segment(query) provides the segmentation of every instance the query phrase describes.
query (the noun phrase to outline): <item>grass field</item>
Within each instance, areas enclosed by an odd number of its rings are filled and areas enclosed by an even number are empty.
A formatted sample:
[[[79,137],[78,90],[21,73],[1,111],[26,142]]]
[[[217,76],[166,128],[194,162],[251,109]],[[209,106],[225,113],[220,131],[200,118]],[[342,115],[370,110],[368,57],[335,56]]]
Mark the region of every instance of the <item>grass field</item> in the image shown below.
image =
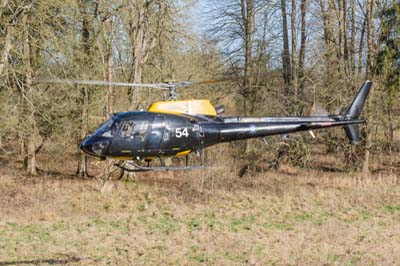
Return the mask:
[[[367,176],[357,174],[333,173],[289,169],[262,173],[250,173],[241,178],[227,171],[213,169],[171,173],[141,174],[133,180],[108,183],[104,186],[95,179],[77,179],[65,174],[43,174],[38,177],[26,177],[15,167],[0,168],[0,266],[11,265],[400,265],[400,177],[393,173],[377,173]]]

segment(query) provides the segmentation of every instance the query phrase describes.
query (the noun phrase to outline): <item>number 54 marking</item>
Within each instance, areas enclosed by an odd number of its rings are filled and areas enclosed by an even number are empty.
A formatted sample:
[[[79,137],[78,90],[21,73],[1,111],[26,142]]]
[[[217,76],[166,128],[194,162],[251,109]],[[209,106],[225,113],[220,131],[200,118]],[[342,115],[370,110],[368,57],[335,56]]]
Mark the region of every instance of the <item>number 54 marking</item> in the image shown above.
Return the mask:
[[[189,137],[188,128],[176,128],[175,133],[176,138],[182,138],[180,137],[185,136],[187,139],[188,135]]]

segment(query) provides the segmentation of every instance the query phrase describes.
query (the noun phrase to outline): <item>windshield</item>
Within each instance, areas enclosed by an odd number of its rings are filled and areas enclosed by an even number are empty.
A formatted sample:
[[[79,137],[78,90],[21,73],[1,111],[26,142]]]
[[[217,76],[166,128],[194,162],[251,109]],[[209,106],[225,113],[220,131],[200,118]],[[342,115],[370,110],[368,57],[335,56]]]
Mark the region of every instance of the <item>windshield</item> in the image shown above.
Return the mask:
[[[94,135],[107,137],[111,137],[115,136],[118,128],[119,123],[119,119],[115,119],[114,117],[112,118],[111,118],[101,125],[93,134]]]

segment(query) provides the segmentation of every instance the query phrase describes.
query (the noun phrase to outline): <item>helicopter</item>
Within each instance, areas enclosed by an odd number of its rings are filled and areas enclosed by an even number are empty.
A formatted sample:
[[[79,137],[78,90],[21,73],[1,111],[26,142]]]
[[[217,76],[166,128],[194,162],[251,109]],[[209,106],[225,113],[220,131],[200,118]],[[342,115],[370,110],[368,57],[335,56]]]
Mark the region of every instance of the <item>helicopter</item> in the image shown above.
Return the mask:
[[[214,107],[209,100],[176,100],[177,94],[176,88],[190,86],[196,84],[211,84],[219,80],[210,80],[198,82],[174,82],[150,84],[83,80],[66,80],[54,79],[40,82],[53,83],[65,83],[85,85],[107,85],[131,87],[144,87],[160,89],[169,91],[169,101],[153,102],[147,110],[122,112],[114,114],[80,144],[80,148],[84,153],[102,160],[110,158],[120,161],[115,165],[128,172],[183,170],[188,170],[205,167],[203,155],[203,150],[208,147],[225,142],[277,135],[286,136],[290,133],[302,131],[309,131],[313,135],[312,130],[342,126],[351,144],[357,144],[359,140],[359,124],[367,123],[365,119],[359,118],[373,82],[368,80],[363,83],[347,110],[338,114],[323,116],[256,117],[223,116],[223,107]],[[167,166],[164,158],[186,156],[185,166]],[[188,157],[189,153],[197,153],[200,162],[195,165],[188,165]],[[152,161],[159,159],[158,166],[151,166]]]

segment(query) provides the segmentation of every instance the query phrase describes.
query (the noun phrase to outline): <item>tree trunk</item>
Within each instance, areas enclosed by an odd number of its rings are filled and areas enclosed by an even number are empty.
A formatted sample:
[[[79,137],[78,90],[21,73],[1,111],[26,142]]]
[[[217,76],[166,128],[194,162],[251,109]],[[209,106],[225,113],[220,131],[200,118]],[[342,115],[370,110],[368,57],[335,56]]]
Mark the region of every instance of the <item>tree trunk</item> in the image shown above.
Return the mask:
[[[108,84],[107,97],[107,112],[111,114],[114,112],[113,109],[113,86],[110,84],[109,86]],[[112,63],[112,55],[110,55],[108,56],[107,65],[107,75],[108,73],[107,80],[110,82],[111,82],[113,78],[113,74],[112,69],[113,68]]]
[[[20,157],[23,161],[26,156],[25,155],[25,142],[26,138],[22,135],[24,134],[23,130],[19,130],[18,135],[18,149],[19,159]],[[25,164],[24,165],[24,169],[26,169]]]
[[[334,71],[337,70],[337,63],[336,56],[334,56],[334,52],[337,46],[336,41],[334,37],[334,19],[335,5],[334,0],[328,0],[328,8],[326,18],[326,34],[325,38],[326,42],[326,46],[325,63],[327,67],[326,68],[326,75],[327,79],[325,80],[326,82],[327,87],[330,88],[331,83],[331,79],[334,78]]]
[[[338,46],[339,50],[337,54],[338,60],[338,61],[343,63],[344,61],[344,39],[345,23],[344,6],[344,2],[343,0],[339,0],[338,2],[337,0],[338,5],[338,9],[339,13],[338,21],[339,25],[338,30],[339,48]]]
[[[301,7],[300,5],[301,13],[301,40],[299,56],[299,76],[300,86],[299,95],[303,97],[304,83],[304,64],[305,58],[306,38],[306,24],[307,4],[307,0],[301,0]]]
[[[363,67],[362,59],[363,57],[364,41],[365,33],[367,18],[365,18],[363,23],[361,33],[359,45],[358,52],[358,75],[361,75]]]
[[[36,175],[38,174],[37,170],[36,155],[36,147],[34,134],[33,133],[29,135],[27,147],[28,160],[27,161],[27,173],[30,175]]]
[[[323,29],[323,33],[325,45],[327,48],[329,40],[328,23],[328,16],[324,1],[323,0],[319,0],[319,3],[321,11],[322,17]]]
[[[77,147],[78,153],[78,167],[76,173],[77,176],[82,177],[88,177],[88,163],[87,156],[79,150],[79,144],[88,134],[88,120],[89,98],[89,93],[87,87],[81,87],[80,89],[83,102],[82,107],[81,126],[81,130],[79,138]],[[88,3],[81,1],[80,10],[82,17],[82,28],[81,32],[82,36],[81,45],[81,50],[84,58],[83,63],[83,67],[90,67],[91,55],[91,51],[92,39],[91,34],[93,34],[92,18],[89,16],[88,7],[89,9]]]
[[[367,20],[366,25],[367,23],[367,42],[368,46],[367,57],[367,66],[366,77],[369,79],[373,78],[372,77],[372,71],[374,64],[374,57],[375,53],[374,44],[374,23],[373,19],[374,7],[374,1],[372,0],[367,0],[367,5],[368,11],[366,12]]]
[[[138,83],[142,82],[144,67],[148,59],[150,50],[156,45],[156,41],[161,34],[166,30],[173,32],[177,29],[166,29],[164,23],[169,14],[169,5],[166,0],[150,1],[152,0],[147,0],[143,1],[130,1],[128,8],[130,13],[128,34],[129,34],[131,49],[131,71],[129,77],[130,82]],[[133,88],[128,91],[131,99],[131,108],[133,109],[144,108],[143,101],[139,100]]]
[[[0,76],[2,76],[6,65],[7,65],[9,58],[11,48],[12,44],[11,43],[11,39],[13,32],[14,27],[10,25],[7,25],[5,30],[6,32],[4,43],[3,52],[2,56],[0,59]],[[2,149],[2,132],[0,132],[0,149]],[[2,7],[4,8],[7,3],[7,1],[4,1]],[[1,17],[1,13],[0,11],[0,15]]]
[[[245,112],[248,116],[254,112],[254,106],[255,94],[252,87],[253,77],[253,71],[252,52],[253,46],[254,24],[254,4],[253,0],[241,0],[241,11],[244,28],[245,55],[245,68],[244,66],[245,75],[243,87],[243,92],[245,103]]]
[[[81,94],[83,98],[82,114],[81,129],[80,139],[78,139],[77,147],[78,151],[78,167],[76,173],[77,176],[82,177],[89,177],[88,172],[88,159],[86,155],[82,152],[80,151],[79,146],[80,142],[87,136],[88,132],[88,111],[89,97],[88,90],[86,87],[82,87],[84,88],[81,88]]]
[[[259,86],[261,75],[261,70],[263,66],[264,68],[266,63],[265,58],[265,52],[267,45],[267,40],[266,42],[267,36],[268,18],[267,14],[264,15],[263,26],[263,30],[262,39],[261,39],[259,44],[257,47],[257,52],[256,59],[257,57],[257,62],[255,63],[256,67],[254,71],[255,72],[254,74],[255,78],[254,85],[256,88]]]
[[[367,58],[366,79],[372,79],[372,71],[374,63],[373,56],[374,58],[374,26],[373,17],[374,9],[373,0],[368,0],[367,3],[366,21],[367,29],[367,39],[368,47],[367,54]],[[363,168],[362,170],[364,174],[369,174],[370,150],[372,145],[371,134],[369,127],[367,128],[366,137],[364,157]],[[366,106],[367,116],[369,116],[371,112],[370,111],[370,104],[367,102]]]
[[[393,143],[394,139],[394,123],[393,115],[393,110],[392,105],[389,105],[387,109],[388,123],[388,130],[387,137],[389,140],[389,141]]]
[[[288,96],[290,93],[291,72],[289,47],[288,34],[287,16],[286,5],[286,0],[281,0],[282,23],[283,35],[283,51],[282,55],[283,71],[283,76],[285,87],[285,94]]]
[[[346,66],[348,65],[349,55],[348,49],[347,32],[347,16],[346,11],[347,9],[346,4],[346,0],[342,0],[342,6],[341,4],[342,12],[341,10],[342,15],[342,19],[341,17],[342,23],[342,30],[343,48],[343,55],[345,63],[345,67]]]
[[[9,58],[10,52],[12,46],[11,41],[11,39],[13,32],[14,27],[10,25],[7,25],[6,30],[5,40],[4,43],[3,52],[2,56],[0,60],[0,76],[2,75]]]
[[[323,0],[320,0],[320,4],[322,13],[323,14],[324,36],[327,58],[328,56],[331,60],[333,44],[334,41],[333,36],[333,23],[334,5],[333,0],[328,0],[328,6],[326,11],[325,6]]]
[[[327,91],[334,90],[336,85],[332,80],[336,80],[337,78],[338,67],[337,62],[337,50],[336,40],[334,34],[334,20],[335,4],[334,0],[319,0],[320,8],[321,8],[323,25],[324,41],[324,68],[325,66],[324,72],[321,78]],[[327,96],[325,93],[324,97]]]
[[[1,2],[0,9],[1,7],[0,11],[4,11],[6,7],[9,3],[9,0],[2,0]],[[3,12],[0,12],[0,20],[3,14]]]
[[[349,63],[350,71],[354,77],[355,71],[355,34],[356,30],[355,25],[355,0],[351,0],[351,33],[349,49],[350,55],[350,61]]]
[[[132,3],[130,7],[131,16],[130,27],[129,31],[130,37],[132,61],[131,71],[129,81],[135,83],[142,83],[143,68],[147,60],[148,51],[150,46],[150,31],[149,4],[146,0],[143,5],[136,3]],[[140,107],[140,101],[135,93],[133,88],[130,89],[131,101],[131,108],[136,109]],[[136,17],[136,21],[134,20]]]
[[[291,54],[291,62],[292,88],[295,96],[298,96],[298,85],[297,64],[297,28],[296,24],[297,20],[297,8],[296,1],[298,0],[292,0],[291,3],[291,49],[292,47]]]
[[[107,40],[107,41],[109,45],[107,48],[106,54],[106,58],[105,60],[107,64],[106,67],[107,71],[105,71],[104,75],[104,79],[110,82],[112,82],[113,78],[113,59],[112,44],[113,40],[111,39],[112,40]],[[104,169],[103,172],[105,176],[103,178],[105,182],[112,178],[112,173],[116,171],[117,166],[114,165],[115,161],[112,159],[107,159],[104,165]],[[107,90],[107,106],[106,106],[108,115],[113,113],[113,86],[109,83]],[[125,171],[121,169],[122,173],[126,172]]]
[[[26,158],[23,160],[26,161],[26,170],[27,174],[32,175],[37,175],[36,157],[36,153],[35,134],[37,130],[35,126],[35,120],[34,116],[35,112],[34,107],[32,102],[28,101],[28,97],[32,90],[32,84],[31,51],[31,47],[29,37],[29,18],[27,14],[24,14],[22,18],[23,28],[23,60],[25,68],[25,76],[24,91],[22,92],[25,109],[26,120],[23,122],[27,123],[25,129],[27,132],[23,135],[27,137],[27,149]]]

